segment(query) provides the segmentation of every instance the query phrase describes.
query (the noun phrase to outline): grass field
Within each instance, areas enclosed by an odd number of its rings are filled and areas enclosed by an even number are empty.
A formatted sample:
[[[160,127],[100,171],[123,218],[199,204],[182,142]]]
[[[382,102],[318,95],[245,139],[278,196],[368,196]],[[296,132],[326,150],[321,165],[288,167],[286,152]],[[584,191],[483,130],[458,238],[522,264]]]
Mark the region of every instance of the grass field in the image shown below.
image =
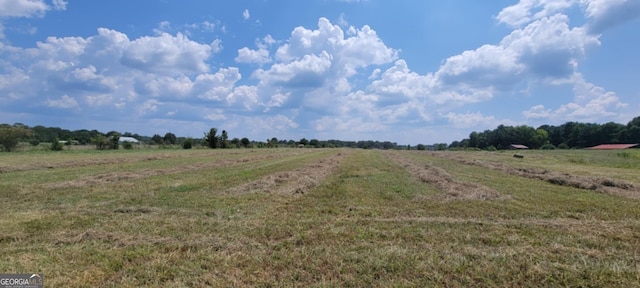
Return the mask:
[[[640,151],[524,151],[522,159],[513,158],[513,152],[459,152],[393,151],[342,149],[315,149],[151,150],[139,150],[0,153],[0,273],[43,273],[46,287],[202,287],[206,286],[391,287],[640,287]]]

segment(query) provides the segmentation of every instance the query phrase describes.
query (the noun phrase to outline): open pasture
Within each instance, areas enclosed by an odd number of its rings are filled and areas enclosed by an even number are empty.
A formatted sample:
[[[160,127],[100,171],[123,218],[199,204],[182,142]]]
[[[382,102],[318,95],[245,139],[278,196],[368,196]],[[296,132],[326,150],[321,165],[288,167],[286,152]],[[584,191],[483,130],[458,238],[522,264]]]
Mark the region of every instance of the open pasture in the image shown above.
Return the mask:
[[[517,151],[525,158],[513,158],[514,152],[391,151],[348,149],[313,149],[149,150],[0,153],[0,271],[7,273],[43,273],[46,287],[127,287],[286,286],[319,287],[330,286],[367,287],[411,286],[420,287],[535,287],[546,286],[631,287],[640,286],[640,151]]]

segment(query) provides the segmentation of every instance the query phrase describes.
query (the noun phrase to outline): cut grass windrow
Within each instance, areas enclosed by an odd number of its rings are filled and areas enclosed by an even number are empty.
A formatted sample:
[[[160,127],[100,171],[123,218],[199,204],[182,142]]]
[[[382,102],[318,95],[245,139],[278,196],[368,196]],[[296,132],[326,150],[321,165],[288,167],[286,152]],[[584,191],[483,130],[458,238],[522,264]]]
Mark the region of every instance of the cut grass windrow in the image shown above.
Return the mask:
[[[432,153],[432,156],[443,157],[454,160],[466,165],[472,165],[497,170],[512,175],[545,181],[557,185],[574,187],[581,189],[591,190],[603,193],[625,197],[636,199],[640,199],[640,186],[623,180],[616,179],[609,177],[599,177],[578,175],[554,171],[545,169],[518,167],[505,164],[478,160],[470,160],[445,153]]]
[[[394,163],[407,169],[410,173],[424,182],[434,186],[443,192],[445,199],[456,200],[495,200],[507,198],[495,190],[480,184],[460,181],[456,179],[444,169],[428,164],[424,164],[420,165],[413,162],[399,153],[389,152],[385,153],[387,159]]]

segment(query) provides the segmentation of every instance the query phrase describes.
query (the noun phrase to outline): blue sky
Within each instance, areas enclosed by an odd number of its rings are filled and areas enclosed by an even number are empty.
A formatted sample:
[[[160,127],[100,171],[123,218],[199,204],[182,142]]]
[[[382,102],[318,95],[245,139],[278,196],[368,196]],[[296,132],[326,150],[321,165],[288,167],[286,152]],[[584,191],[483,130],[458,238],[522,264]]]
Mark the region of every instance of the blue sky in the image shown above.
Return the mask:
[[[146,0],[133,1],[57,0],[0,0],[0,123],[54,126],[69,129],[92,129],[153,135],[171,132],[179,136],[200,137],[212,127],[229,131],[229,136],[259,140],[275,137],[282,139],[325,139],[394,141],[403,144],[449,142],[467,137],[471,131],[481,131],[503,125],[559,125],[568,121],[604,123],[611,121],[624,124],[640,114],[640,37],[640,0],[567,0],[423,1],[341,0],[276,1]]]

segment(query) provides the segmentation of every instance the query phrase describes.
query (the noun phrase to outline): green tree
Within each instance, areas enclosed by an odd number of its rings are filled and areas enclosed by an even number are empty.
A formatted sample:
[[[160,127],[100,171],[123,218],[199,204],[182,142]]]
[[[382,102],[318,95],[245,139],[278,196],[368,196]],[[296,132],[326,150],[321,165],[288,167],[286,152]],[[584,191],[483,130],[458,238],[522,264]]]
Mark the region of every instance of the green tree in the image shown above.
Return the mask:
[[[632,119],[626,126],[623,133],[624,135],[624,141],[628,143],[640,143],[640,116]]]
[[[278,147],[278,139],[276,137],[272,137],[271,139],[267,141],[268,145],[268,147],[272,148],[277,147]]]
[[[165,134],[163,139],[166,144],[170,144],[172,145],[176,144],[177,139],[176,135],[170,132],[169,132]]]
[[[99,150],[106,150],[110,148],[111,147],[109,139],[105,135],[99,134],[98,134],[91,138],[91,142],[96,145],[96,149]]]
[[[240,139],[236,137],[231,140],[230,141],[231,145],[235,147],[236,148],[240,148]]]
[[[535,135],[533,141],[533,145],[531,145],[531,148],[539,148],[547,144],[549,144],[549,136],[547,131],[543,129],[538,129],[535,131]]]
[[[217,128],[211,128],[209,132],[207,133],[205,133],[204,140],[208,147],[213,149],[217,148],[218,144]]]
[[[186,138],[183,142],[182,145],[184,150],[185,149],[191,149],[193,145],[193,140],[190,138]]]
[[[248,148],[249,144],[250,144],[250,140],[247,138],[245,137],[241,139],[240,142],[244,148]]]
[[[163,137],[158,134],[154,134],[151,139],[153,143],[158,144],[158,145],[163,144],[164,140]]]
[[[107,134],[107,136],[109,144],[109,148],[115,150],[119,149],[119,143],[120,135],[118,132],[112,131]]]
[[[53,151],[59,151],[63,150],[64,146],[59,140],[58,138],[55,138],[52,143],[50,149]]]
[[[0,145],[3,151],[11,152],[15,150],[19,142],[24,139],[32,136],[32,131],[24,127],[20,126],[16,127],[17,126],[2,125],[4,126],[0,126]]]
[[[228,135],[227,131],[225,130],[223,130],[221,135],[220,137],[221,147],[225,149],[228,148],[229,148]]]

